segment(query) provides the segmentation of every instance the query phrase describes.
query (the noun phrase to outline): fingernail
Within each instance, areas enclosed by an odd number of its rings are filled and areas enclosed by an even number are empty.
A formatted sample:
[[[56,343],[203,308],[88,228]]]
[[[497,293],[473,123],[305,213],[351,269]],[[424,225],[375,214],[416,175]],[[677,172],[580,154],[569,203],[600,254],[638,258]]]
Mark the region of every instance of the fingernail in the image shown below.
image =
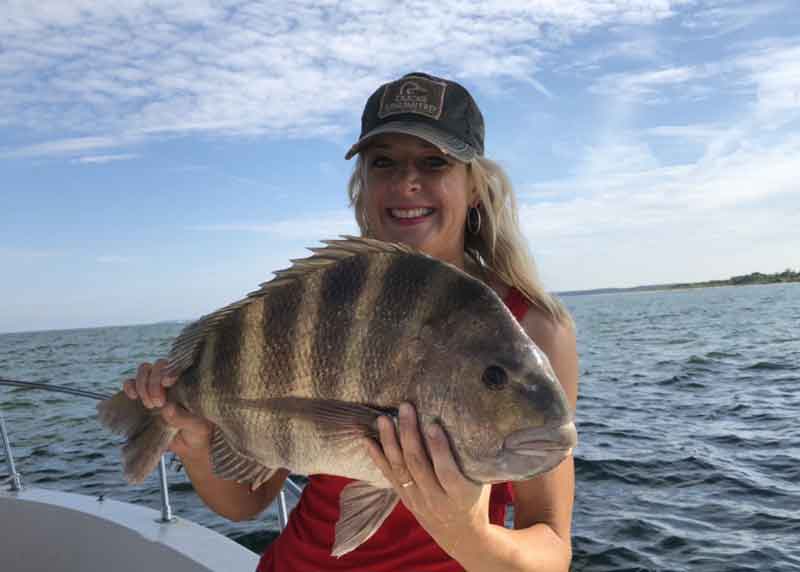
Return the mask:
[[[426,428],[426,435],[430,438],[435,439],[440,436],[440,429],[436,423],[430,423]]]
[[[400,416],[406,418],[410,418],[412,415],[412,409],[409,403],[402,403],[399,408],[399,412]]]

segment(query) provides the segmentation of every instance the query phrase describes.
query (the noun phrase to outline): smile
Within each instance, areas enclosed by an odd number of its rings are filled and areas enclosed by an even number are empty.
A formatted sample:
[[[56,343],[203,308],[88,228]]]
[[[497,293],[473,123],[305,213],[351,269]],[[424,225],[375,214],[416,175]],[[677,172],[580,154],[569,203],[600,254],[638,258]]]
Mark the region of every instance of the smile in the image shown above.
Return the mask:
[[[422,207],[420,208],[414,208],[408,209],[394,208],[388,209],[391,216],[398,219],[413,219],[428,216],[434,212],[433,208]]]

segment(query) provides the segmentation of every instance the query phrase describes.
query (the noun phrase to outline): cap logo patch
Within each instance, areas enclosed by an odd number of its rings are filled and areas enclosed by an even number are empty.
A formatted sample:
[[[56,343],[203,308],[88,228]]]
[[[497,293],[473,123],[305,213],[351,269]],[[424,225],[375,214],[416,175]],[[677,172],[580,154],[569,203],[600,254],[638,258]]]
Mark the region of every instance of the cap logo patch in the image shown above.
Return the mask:
[[[446,84],[420,77],[407,77],[387,85],[382,95],[377,117],[382,119],[391,115],[413,113],[435,119],[439,119],[442,113]]]

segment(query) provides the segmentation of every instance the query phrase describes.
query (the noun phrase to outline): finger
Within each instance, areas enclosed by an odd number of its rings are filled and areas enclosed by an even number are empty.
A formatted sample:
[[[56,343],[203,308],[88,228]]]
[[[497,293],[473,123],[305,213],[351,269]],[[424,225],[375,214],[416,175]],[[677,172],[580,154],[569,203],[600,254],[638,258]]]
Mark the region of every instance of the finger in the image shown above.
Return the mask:
[[[383,453],[389,465],[387,479],[396,486],[414,480],[405,464],[405,461],[396,432],[394,422],[387,417],[383,416],[378,421],[378,425]]]
[[[162,358],[155,362],[154,369],[157,369],[159,371],[160,379],[160,385],[163,387],[171,387],[177,381],[178,377],[169,374],[169,360]]]
[[[208,431],[209,427],[207,421],[202,418],[192,414],[183,407],[177,406],[173,403],[167,403],[163,408],[161,414],[165,421],[170,425],[179,429],[200,433]]]
[[[380,416],[377,421],[381,447],[384,455],[392,468],[397,467],[403,468],[403,457],[397,437],[394,422],[386,416]]]
[[[449,441],[442,427],[437,423],[433,423],[427,427],[425,432],[427,445],[430,451],[433,469],[438,480],[442,485],[446,491],[450,491],[450,494],[458,494],[459,488],[472,483],[464,476],[455,460]]]
[[[124,381],[122,388],[127,397],[131,399],[138,399],[138,395],[136,391],[135,384],[135,379],[131,378]]]
[[[149,375],[147,386],[149,396],[154,405],[158,407],[163,406],[166,400],[166,395],[165,390],[162,384],[163,376],[163,371],[167,363],[165,359],[159,359],[154,363]]]
[[[168,362],[165,362],[165,365],[163,369],[162,386],[166,388],[171,387],[179,380],[179,376],[175,375],[170,375],[169,371]]]
[[[135,383],[136,392],[145,407],[149,409],[154,407],[154,405],[151,401],[147,387],[150,371],[152,367],[151,363],[144,362],[138,368]]]
[[[363,443],[370,457],[387,480],[392,480],[391,468],[388,461],[385,456],[381,447],[376,441],[370,438],[363,439]]]
[[[423,443],[423,439],[420,433],[415,410],[411,404],[404,403],[399,406],[400,428],[400,440],[405,464],[412,479],[422,487],[429,491],[443,491],[434,471],[431,461]]]

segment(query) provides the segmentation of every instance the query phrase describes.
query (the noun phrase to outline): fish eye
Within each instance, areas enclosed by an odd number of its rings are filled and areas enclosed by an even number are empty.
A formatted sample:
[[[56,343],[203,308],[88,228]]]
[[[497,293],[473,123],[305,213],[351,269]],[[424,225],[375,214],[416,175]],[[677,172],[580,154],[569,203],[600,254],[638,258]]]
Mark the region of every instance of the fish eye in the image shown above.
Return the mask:
[[[495,365],[491,365],[485,369],[482,378],[482,380],[486,387],[492,390],[502,390],[507,384],[508,380],[508,376],[505,370],[501,367]]]

